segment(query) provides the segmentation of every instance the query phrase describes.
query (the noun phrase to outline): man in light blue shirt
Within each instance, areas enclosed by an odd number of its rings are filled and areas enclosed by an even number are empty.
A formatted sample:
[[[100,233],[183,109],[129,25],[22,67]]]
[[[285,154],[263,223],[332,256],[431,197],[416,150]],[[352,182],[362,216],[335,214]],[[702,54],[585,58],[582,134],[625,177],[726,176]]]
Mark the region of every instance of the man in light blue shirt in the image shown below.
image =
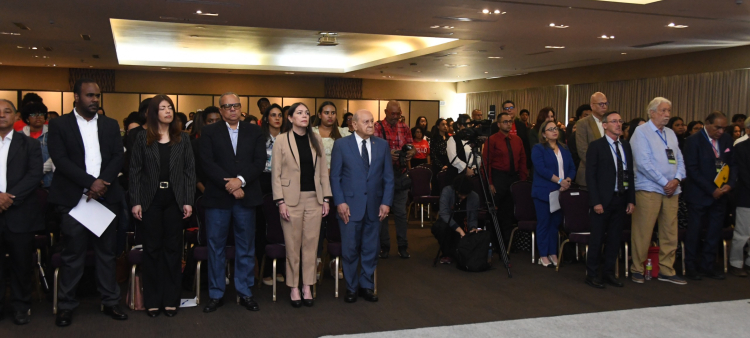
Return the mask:
[[[670,128],[665,127],[671,115],[671,102],[664,97],[657,97],[648,104],[649,122],[636,128],[630,141],[634,157],[635,173],[636,205],[639,205],[632,216],[632,255],[633,263],[631,270],[633,282],[644,283],[644,269],[655,223],[659,221],[659,270],[658,279],[684,286],[687,281],[677,276],[673,267],[678,239],[678,196],[681,192],[680,183],[685,177],[685,166],[676,135]]]

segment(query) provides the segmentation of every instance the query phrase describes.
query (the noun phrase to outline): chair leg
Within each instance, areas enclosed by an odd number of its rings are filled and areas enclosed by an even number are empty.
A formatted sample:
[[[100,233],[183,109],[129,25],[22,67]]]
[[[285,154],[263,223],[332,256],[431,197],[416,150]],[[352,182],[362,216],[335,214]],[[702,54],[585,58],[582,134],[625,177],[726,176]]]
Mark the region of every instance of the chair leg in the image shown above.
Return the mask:
[[[200,275],[201,277],[201,266],[202,261],[198,261],[196,265],[196,277],[195,275],[196,283],[196,305],[200,304],[200,300],[201,282]]]
[[[532,231],[531,235],[532,239],[531,248],[532,248],[531,252],[532,258],[531,260],[533,265],[535,262],[535,231]],[[558,260],[558,265],[559,263],[559,258]]]
[[[373,275],[374,285],[374,295],[377,295],[377,266],[374,271],[374,277]]]
[[[555,269],[557,273],[558,270],[559,272],[559,267],[561,266],[563,259],[562,261],[563,255],[563,249],[565,244],[569,242],[568,238],[564,241],[563,241],[560,247],[559,251],[558,260],[558,264]]]
[[[424,225],[424,204],[420,204],[420,216],[421,226],[423,229]]]
[[[340,257],[336,257],[335,260],[335,269],[336,271],[334,272],[335,280],[335,298],[338,298],[339,294],[339,276],[338,272],[339,268]]]
[[[723,258],[724,264],[724,269],[725,275],[728,271],[728,267],[727,250],[727,242],[726,240],[722,240],[723,244],[724,254]]]
[[[54,272],[54,284],[53,289],[54,287],[53,294],[53,314],[57,314],[58,298],[58,284],[59,268],[56,268]]]
[[[317,278],[314,278],[314,283],[312,289],[312,294],[314,300],[317,296],[317,286],[318,282]],[[323,276],[323,271],[321,271],[321,280]],[[317,255],[315,261],[316,263],[317,261]],[[317,269],[317,266],[316,267]]]
[[[428,203],[427,206],[427,210],[428,220],[431,219],[431,214],[430,209],[431,203]]]
[[[519,229],[517,227],[512,229],[507,250],[507,254],[510,254],[512,245],[515,232]]]
[[[130,281],[130,299],[129,306],[131,310],[135,310],[135,300],[134,302],[135,296],[135,281],[137,264],[133,264],[131,268]]]
[[[37,266],[39,270],[39,274],[37,276],[38,285],[39,301],[42,302],[43,297],[41,287],[41,283],[44,283],[47,289],[49,289],[49,286],[47,284],[46,275],[43,268],[41,264],[41,250],[37,249],[36,253],[37,257]]]
[[[624,256],[625,264],[625,272],[624,272],[626,279],[629,275],[629,249],[628,244],[626,241],[624,245],[625,249],[625,258]]]
[[[681,244],[682,258],[681,256],[682,262],[683,272],[683,276],[686,275],[685,255],[685,247],[684,242],[679,243]]]
[[[266,261],[266,257],[267,256],[263,255],[261,264],[260,275],[260,282],[256,284],[258,284],[258,289],[260,289],[263,282],[264,270]]]
[[[276,302],[277,296],[276,292],[277,288],[276,282],[277,264],[277,259],[274,259],[273,262],[272,266],[272,270],[273,276],[272,274],[273,284],[273,296],[272,298],[274,302]]]

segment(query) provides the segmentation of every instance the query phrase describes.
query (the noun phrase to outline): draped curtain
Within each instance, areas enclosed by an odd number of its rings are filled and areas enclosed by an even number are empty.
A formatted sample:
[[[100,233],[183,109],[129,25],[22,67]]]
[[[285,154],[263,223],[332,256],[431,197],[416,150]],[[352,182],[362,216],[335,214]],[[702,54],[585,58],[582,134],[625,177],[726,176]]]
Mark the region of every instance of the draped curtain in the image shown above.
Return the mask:
[[[565,117],[566,91],[566,86],[562,85],[553,86],[513,90],[473,93],[466,94],[466,114],[470,114],[475,109],[481,109],[485,116],[489,110],[490,105],[495,105],[497,114],[501,113],[502,107],[501,106],[504,101],[509,100],[514,101],[516,108],[516,113],[519,114],[521,109],[528,109],[530,112],[530,123],[534,122],[540,110],[545,107],[552,107],[555,112],[559,121],[563,121]]]

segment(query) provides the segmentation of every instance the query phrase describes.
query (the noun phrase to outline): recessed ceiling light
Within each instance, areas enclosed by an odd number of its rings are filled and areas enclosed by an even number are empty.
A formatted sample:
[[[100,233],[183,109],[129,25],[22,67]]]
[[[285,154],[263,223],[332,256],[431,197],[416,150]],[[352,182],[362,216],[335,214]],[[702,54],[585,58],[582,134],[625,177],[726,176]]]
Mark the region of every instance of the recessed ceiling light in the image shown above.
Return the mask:
[[[285,72],[285,74],[292,75],[296,73],[293,72]]]
[[[487,58],[492,59],[501,59],[504,57],[496,56],[490,56]]]
[[[660,0],[596,0],[598,1],[613,2],[631,4],[635,4],[644,5],[652,3],[662,1]]]
[[[34,58],[38,58],[37,54],[36,56],[35,54]]]
[[[672,23],[671,23],[666,26],[666,27],[673,28],[685,28],[689,27],[687,25],[683,25]]]
[[[339,34],[335,32],[319,32],[319,35],[328,36],[336,36]]]
[[[160,69],[164,70],[168,70],[172,68],[164,67],[163,67]]]
[[[47,56],[43,56],[44,59],[50,58]]]
[[[496,9],[494,12],[494,14],[500,14],[501,12],[501,11]]]
[[[621,55],[626,55],[627,53],[626,52],[622,52]]]
[[[9,35],[14,36],[18,36],[22,35],[20,33],[8,32],[0,32],[1,35]]]
[[[501,78],[501,76],[496,76],[498,77],[490,77],[485,79],[494,79]]]
[[[483,73],[487,74],[490,73],[486,71]]]
[[[564,25],[557,25],[553,23],[549,23],[551,24],[549,26],[554,28],[558,28],[562,29],[567,28],[570,26]]]
[[[615,37],[616,36],[612,36],[602,35],[603,36],[599,36],[598,38],[607,40],[610,39],[614,39]]]
[[[53,67],[56,67],[56,64],[53,64]]]
[[[201,10],[197,10],[195,13],[196,15],[211,16],[219,16],[219,14],[217,13],[202,12]]]
[[[17,48],[21,49],[25,47],[22,46],[17,46]]]
[[[32,50],[37,50],[37,47],[31,47]]]
[[[434,25],[429,27],[435,29],[433,28],[438,28],[441,26],[437,25]]]
[[[566,47],[564,46],[545,46],[545,48],[550,49],[563,49]]]
[[[487,14],[490,12],[488,9],[484,9],[483,8],[482,13]]]
[[[205,29],[205,27],[203,26],[196,26],[197,29]]]

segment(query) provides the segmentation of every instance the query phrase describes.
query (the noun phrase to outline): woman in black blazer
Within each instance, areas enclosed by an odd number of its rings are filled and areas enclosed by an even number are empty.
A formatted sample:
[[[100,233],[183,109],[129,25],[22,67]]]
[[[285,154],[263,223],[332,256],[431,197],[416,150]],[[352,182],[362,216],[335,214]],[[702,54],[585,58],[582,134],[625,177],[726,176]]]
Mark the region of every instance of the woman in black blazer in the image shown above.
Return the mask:
[[[146,124],[148,128],[137,135],[130,160],[130,195],[133,217],[143,221],[143,276],[144,304],[150,317],[156,317],[162,307],[167,316],[171,317],[175,315],[180,304],[181,277],[181,250],[182,220],[191,216],[196,183],[194,157],[188,134],[181,131],[181,122],[175,118],[173,101],[165,95],[156,95],[149,105]]]

